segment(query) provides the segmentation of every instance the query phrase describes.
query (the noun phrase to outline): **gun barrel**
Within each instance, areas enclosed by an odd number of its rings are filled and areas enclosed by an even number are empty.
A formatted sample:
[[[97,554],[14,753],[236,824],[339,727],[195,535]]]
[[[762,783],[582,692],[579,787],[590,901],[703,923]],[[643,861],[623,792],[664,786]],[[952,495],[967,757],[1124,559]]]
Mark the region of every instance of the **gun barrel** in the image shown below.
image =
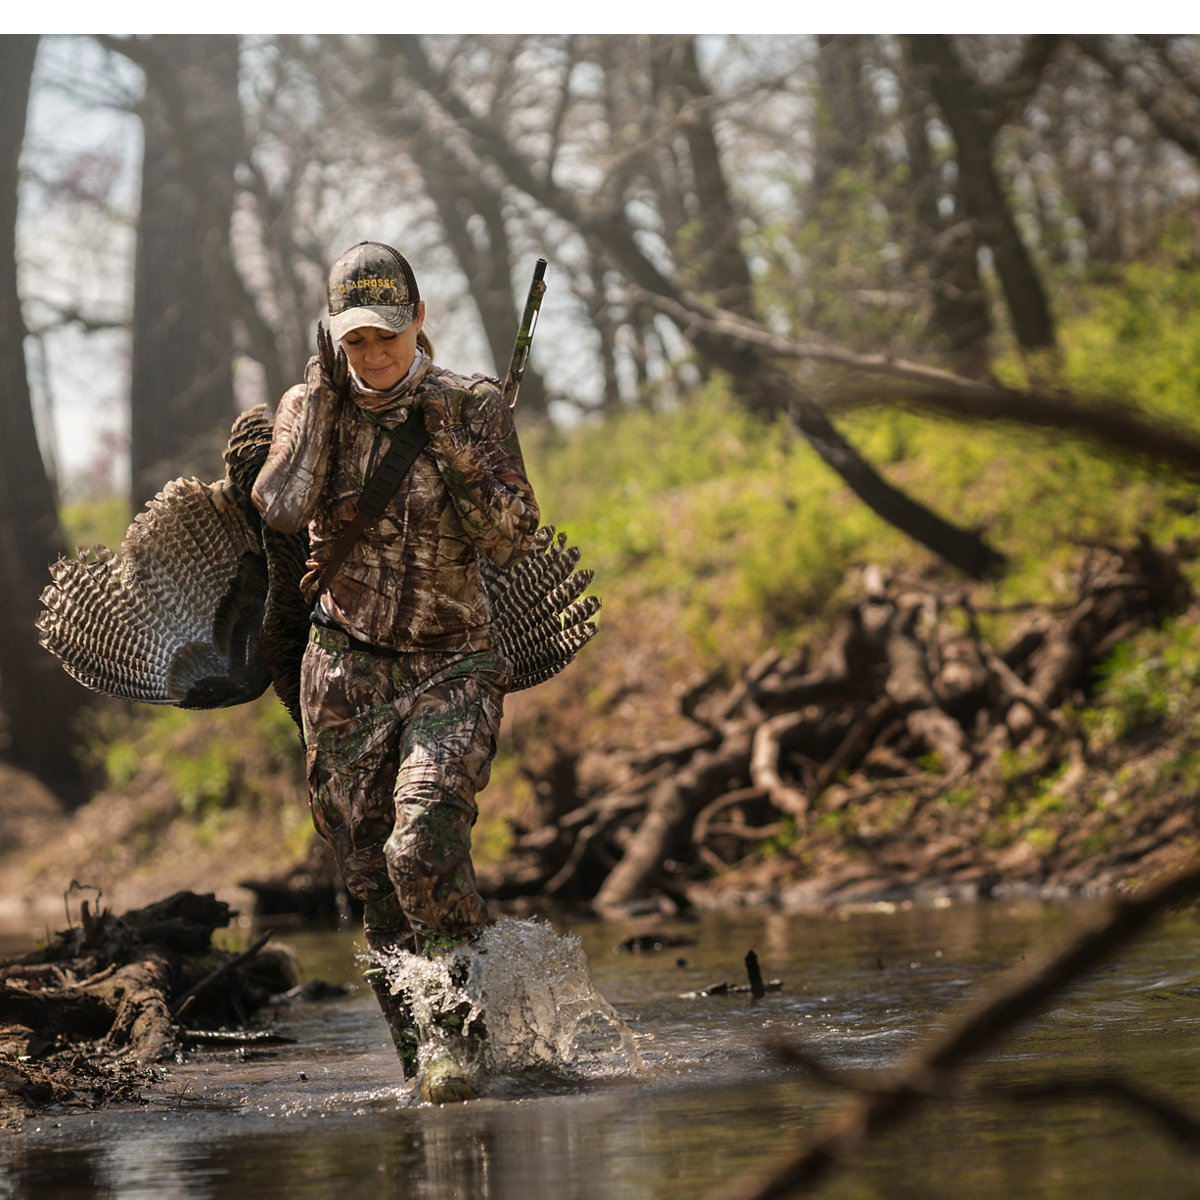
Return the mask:
[[[510,408],[515,407],[520,384],[526,368],[537,319],[546,286],[544,278],[548,260],[539,257],[536,262],[519,329],[510,366],[504,385],[503,394]]]

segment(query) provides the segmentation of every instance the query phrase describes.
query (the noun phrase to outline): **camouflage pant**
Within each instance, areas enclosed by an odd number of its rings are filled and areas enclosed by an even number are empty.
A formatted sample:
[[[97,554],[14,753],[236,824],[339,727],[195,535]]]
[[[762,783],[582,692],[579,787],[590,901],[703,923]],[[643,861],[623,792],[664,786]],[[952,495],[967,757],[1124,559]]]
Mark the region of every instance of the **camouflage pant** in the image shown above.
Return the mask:
[[[333,849],[349,892],[365,904],[364,927],[369,948],[403,944],[417,950],[470,936],[487,922],[486,906],[477,891],[470,855],[471,830],[478,813],[475,796],[488,782],[509,674],[506,660],[491,651],[458,656],[418,652],[379,656],[353,648],[342,633],[314,626],[303,661],[301,684],[310,802],[315,828]]]

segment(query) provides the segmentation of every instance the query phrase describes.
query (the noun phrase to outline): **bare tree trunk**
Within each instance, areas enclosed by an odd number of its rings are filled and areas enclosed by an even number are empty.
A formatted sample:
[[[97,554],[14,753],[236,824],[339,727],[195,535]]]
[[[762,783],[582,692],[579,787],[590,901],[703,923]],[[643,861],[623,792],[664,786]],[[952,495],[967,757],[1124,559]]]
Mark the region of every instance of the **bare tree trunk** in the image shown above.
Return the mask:
[[[433,201],[449,247],[469,285],[498,376],[503,378],[509,366],[522,312],[524,293],[514,295],[512,276],[515,260],[503,211],[501,193],[470,163],[464,161],[454,146],[420,124],[393,91],[396,81],[405,79],[396,69],[402,37],[381,34],[377,39],[381,52],[366,99],[378,112],[380,121],[400,138],[413,140],[414,157],[421,163],[421,175]],[[548,400],[543,378],[531,363],[521,385],[520,402],[523,410],[544,414]],[[480,217],[481,232],[471,232],[471,217]]]
[[[617,411],[622,401],[618,372],[617,325],[608,302],[604,267],[593,255],[589,255],[589,293],[587,299],[587,315],[599,338],[599,356],[603,381],[601,408],[606,411]],[[644,399],[644,393],[639,399]]]
[[[866,83],[863,78],[863,50],[868,38],[861,35],[824,35],[817,37],[819,52],[815,60],[819,88],[815,118],[812,191],[819,197],[827,195],[840,171],[861,169],[872,123],[870,109],[865,98]]]
[[[471,297],[479,314],[497,376],[503,379],[509,366],[521,315],[514,296],[511,270],[514,258],[499,194],[457,160],[447,147],[434,145],[432,139],[421,137],[418,142],[424,180],[436,207],[451,250],[469,284]],[[546,388],[540,373],[530,364],[523,378],[520,393],[521,410],[544,414],[547,404]],[[469,221],[474,215],[482,219],[482,236],[472,236]]]
[[[1038,272],[1018,230],[994,162],[990,133],[980,116],[981,106],[948,35],[912,35],[908,40],[914,62],[926,68],[928,85],[954,138],[959,176],[959,196],[966,212],[975,223],[979,235],[991,249],[1017,341],[1026,350],[1053,348],[1057,344],[1054,322]]]
[[[49,579],[48,565],[66,549],[57,517],[57,499],[38,447],[24,356],[25,327],[18,294],[15,235],[18,200],[18,166],[38,38],[8,35],[0,39],[0,396],[0,607],[5,627],[0,640],[0,706],[5,718],[5,752],[9,760],[33,773],[68,802],[79,802],[84,777],[70,749],[72,723],[85,694],[38,645],[36,626],[41,591]]]
[[[694,275],[695,290],[711,295],[718,307],[747,317],[755,315],[750,270],[740,245],[737,214],[721,160],[712,114],[712,94],[698,67],[695,37],[690,35],[652,41],[662,79],[673,95],[675,109],[682,127],[690,171],[690,205],[696,231],[679,250],[689,258],[688,268]]]
[[[902,101],[905,111],[905,140],[911,172],[911,197],[915,226],[910,259],[916,264],[922,259],[932,283],[932,312],[927,333],[942,347],[953,370],[970,378],[986,378],[990,363],[989,339],[993,329],[990,300],[978,269],[979,240],[974,224],[955,213],[948,221],[940,213],[938,203],[942,188],[928,139],[925,116],[932,98],[913,72],[908,72]]]
[[[235,410],[232,383],[234,296],[227,273],[231,262],[229,244],[233,194],[233,170],[240,153],[241,132],[237,93],[238,46],[235,36],[156,37],[141,50],[162,69],[148,70],[143,116],[145,138],[141,206],[136,255],[131,397],[131,499],[136,510],[173,476],[193,472],[212,478],[221,473],[221,454]],[[189,131],[178,128],[180,106]],[[181,144],[187,136],[195,137],[191,146]]]

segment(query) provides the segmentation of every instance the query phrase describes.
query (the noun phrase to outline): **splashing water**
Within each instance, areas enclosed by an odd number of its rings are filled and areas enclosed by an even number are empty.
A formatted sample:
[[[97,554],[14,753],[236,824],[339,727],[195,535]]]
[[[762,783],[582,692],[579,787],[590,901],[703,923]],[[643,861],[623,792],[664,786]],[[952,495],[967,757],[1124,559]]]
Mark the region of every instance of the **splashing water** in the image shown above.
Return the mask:
[[[430,958],[397,951],[380,964],[386,969],[392,993],[406,993],[420,1037],[421,1067],[452,1058],[464,1076],[475,1079],[539,1072],[570,1080],[609,1078],[640,1073],[644,1068],[630,1028],[595,988],[579,938],[557,934],[542,921],[496,921],[468,944]]]

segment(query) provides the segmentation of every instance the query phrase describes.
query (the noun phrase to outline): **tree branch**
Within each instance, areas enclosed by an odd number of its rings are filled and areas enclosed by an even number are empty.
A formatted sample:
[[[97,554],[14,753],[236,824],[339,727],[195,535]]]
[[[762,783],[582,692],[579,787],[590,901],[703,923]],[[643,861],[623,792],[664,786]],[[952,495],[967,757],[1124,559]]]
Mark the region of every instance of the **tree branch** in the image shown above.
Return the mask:
[[[913,408],[962,420],[999,422],[1064,431],[1124,457],[1134,456],[1191,473],[1200,472],[1200,434],[1184,426],[1146,417],[1107,398],[1084,402],[1065,393],[1025,391],[965,377],[948,371],[882,355],[859,354],[843,348],[791,341],[742,316],[715,309],[688,295],[676,302],[646,293],[644,298],[669,316],[690,337],[703,328],[716,338],[745,342],[777,358],[819,363],[883,381],[891,386],[874,389],[863,383],[835,390],[825,410],[901,402]]]
[[[1200,108],[1192,91],[1178,86],[1170,87],[1164,80],[1151,78],[1147,72],[1133,70],[1134,63],[1119,54],[1111,38],[1093,35],[1075,35],[1072,40],[1082,51],[1097,62],[1120,87],[1129,89],[1144,112],[1160,135],[1173,142],[1194,159],[1200,160]]]
[[[737,381],[741,390],[755,397],[753,408],[761,414],[787,413],[824,460],[875,513],[970,576],[979,577],[998,572],[1005,558],[985,543],[980,534],[954,526],[884,480],[831,423],[826,414],[792,381],[772,367],[761,347],[747,339],[727,336],[719,325],[701,323],[681,326],[700,354]],[[622,210],[578,198],[538,174],[493,121],[475,113],[430,61],[418,36],[387,39],[398,54],[403,56],[416,83],[474,140],[478,153],[496,164],[513,184],[540,205],[566,219],[599,250],[617,263],[633,283],[666,312],[694,310],[679,287],[642,252]]]

